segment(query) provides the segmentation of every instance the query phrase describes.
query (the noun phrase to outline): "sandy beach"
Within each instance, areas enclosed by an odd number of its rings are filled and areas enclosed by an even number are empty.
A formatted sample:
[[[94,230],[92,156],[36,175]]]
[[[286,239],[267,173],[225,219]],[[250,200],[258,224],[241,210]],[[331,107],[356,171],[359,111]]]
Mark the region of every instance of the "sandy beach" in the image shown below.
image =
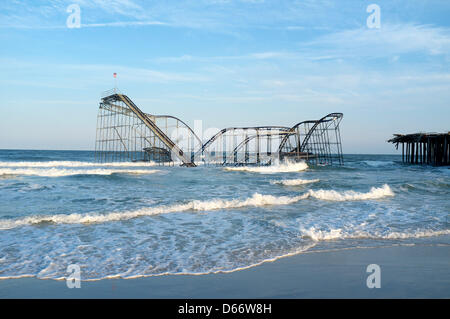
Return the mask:
[[[450,298],[450,245],[432,244],[430,245],[398,246],[305,253],[281,259],[248,269],[225,274],[160,276],[134,279],[111,279],[89,282],[82,282],[80,289],[68,289],[65,281],[43,280],[32,278],[12,279],[0,281],[0,298]],[[366,280],[370,274],[365,272],[367,265],[377,263],[381,269],[381,288],[367,289]]]

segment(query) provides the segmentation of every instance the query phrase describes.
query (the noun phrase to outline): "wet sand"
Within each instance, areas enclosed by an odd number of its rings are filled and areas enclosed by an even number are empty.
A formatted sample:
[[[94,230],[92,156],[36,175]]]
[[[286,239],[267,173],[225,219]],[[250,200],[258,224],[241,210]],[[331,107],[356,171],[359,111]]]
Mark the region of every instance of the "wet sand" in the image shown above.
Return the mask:
[[[111,279],[89,282],[81,282],[81,289],[68,289],[65,281],[45,280],[30,278],[0,280],[0,298],[450,298],[450,245],[424,245],[420,246],[397,246],[377,248],[352,249],[336,251],[304,253],[236,272],[204,275],[175,275],[130,279]],[[366,282],[368,275],[366,269],[369,264],[378,264],[381,269],[381,288],[368,288]]]

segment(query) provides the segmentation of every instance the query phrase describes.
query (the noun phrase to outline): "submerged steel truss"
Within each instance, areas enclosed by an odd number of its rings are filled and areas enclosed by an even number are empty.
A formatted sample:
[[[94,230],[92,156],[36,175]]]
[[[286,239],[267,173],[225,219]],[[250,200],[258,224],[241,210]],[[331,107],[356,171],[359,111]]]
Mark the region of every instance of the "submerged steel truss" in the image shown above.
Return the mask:
[[[95,155],[98,162],[135,161],[150,161],[158,163],[171,165],[178,163],[184,166],[195,166],[200,163],[209,164],[232,165],[269,165],[279,160],[290,159],[295,161],[303,160],[313,164],[324,165],[343,164],[342,148],[339,127],[343,113],[332,113],[318,120],[303,121],[292,127],[276,126],[246,127],[233,127],[220,130],[204,143],[185,122],[175,117],[167,115],[153,115],[142,112],[128,97],[115,89],[105,93],[100,103],[97,121],[97,127]]]

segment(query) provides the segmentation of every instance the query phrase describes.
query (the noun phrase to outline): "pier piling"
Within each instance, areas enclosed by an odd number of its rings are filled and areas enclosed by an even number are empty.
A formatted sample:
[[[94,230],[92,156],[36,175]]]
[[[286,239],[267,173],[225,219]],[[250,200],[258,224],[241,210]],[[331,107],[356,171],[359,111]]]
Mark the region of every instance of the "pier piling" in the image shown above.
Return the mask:
[[[402,160],[404,163],[415,164],[426,164],[436,166],[446,166],[450,165],[450,132],[446,133],[419,133],[403,135],[404,134],[394,134],[394,137],[387,142],[395,144],[396,148],[398,149],[399,144],[402,144]]]

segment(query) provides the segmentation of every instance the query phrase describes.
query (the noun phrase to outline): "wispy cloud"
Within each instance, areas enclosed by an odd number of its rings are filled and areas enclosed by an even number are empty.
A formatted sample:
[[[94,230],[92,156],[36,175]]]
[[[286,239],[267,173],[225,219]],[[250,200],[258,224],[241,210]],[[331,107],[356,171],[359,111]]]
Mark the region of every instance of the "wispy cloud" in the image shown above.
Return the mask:
[[[125,17],[141,18],[145,18],[146,16],[144,7],[136,1],[130,0],[68,0],[64,2],[79,4],[78,5],[83,9],[92,9],[98,12],[99,15],[103,13]],[[145,2],[142,4],[145,5]]]
[[[170,57],[155,57],[150,62],[165,63],[184,63],[189,62],[218,63],[223,62],[253,60],[291,61],[296,60],[297,62],[342,60],[386,58],[393,63],[401,61],[401,56],[411,54],[423,54],[431,56],[443,55],[450,56],[450,28],[427,25],[407,24],[384,24],[382,28],[378,30],[364,28],[360,28],[331,32],[319,36],[311,40],[298,43],[297,50],[283,51],[268,51],[256,52],[238,55],[203,56],[185,55]],[[408,63],[414,63],[408,60]]]
[[[130,67],[117,64],[113,65],[99,64],[81,64],[47,63],[32,61],[25,61],[14,59],[0,59],[0,66],[6,73],[10,73],[14,70],[14,77],[5,77],[0,74],[0,81],[6,85],[13,86],[59,88],[73,88],[90,86],[112,77],[113,72],[118,72],[120,81],[128,84],[137,83],[144,85],[151,83],[170,84],[183,83],[198,83],[211,81],[208,75],[204,73],[184,71],[186,72],[172,72],[141,67]],[[62,82],[60,81],[61,77],[67,78]]]
[[[99,23],[81,24],[82,29],[83,28],[108,27],[120,27],[141,26],[168,26],[168,24],[164,22],[156,21],[124,21],[120,22],[113,22]]]
[[[56,26],[65,21],[67,15],[66,8],[71,4],[78,4],[81,8],[83,24],[107,27],[143,26],[150,25],[145,21],[160,21],[167,26],[198,29],[224,33],[241,28],[284,28],[291,30],[298,30],[302,28],[316,28],[329,27],[335,12],[331,11],[327,14],[327,20],[323,16],[323,9],[334,9],[334,4],[326,0],[309,1],[267,0],[188,0],[166,1],[128,0],[55,0],[51,1],[38,0],[34,1],[13,2],[0,4],[0,23],[2,28],[23,28],[34,27],[39,28]],[[141,23],[124,23],[124,21],[137,21]]]
[[[429,25],[405,24],[383,24],[380,29],[375,29],[361,28],[330,33],[319,37],[309,42],[299,44],[301,48],[306,48],[312,50],[320,50],[321,54],[326,54],[337,57],[376,57],[397,55],[420,52],[433,55],[450,53],[450,29],[443,27],[437,27]]]
[[[256,60],[276,60],[285,59],[306,58],[302,56],[295,52],[279,51],[266,51],[264,52],[258,52],[250,53],[242,55],[235,55],[207,56],[201,56],[185,55],[169,57],[157,57],[151,60],[151,62],[164,63],[175,63],[198,62],[222,62],[233,61]]]

